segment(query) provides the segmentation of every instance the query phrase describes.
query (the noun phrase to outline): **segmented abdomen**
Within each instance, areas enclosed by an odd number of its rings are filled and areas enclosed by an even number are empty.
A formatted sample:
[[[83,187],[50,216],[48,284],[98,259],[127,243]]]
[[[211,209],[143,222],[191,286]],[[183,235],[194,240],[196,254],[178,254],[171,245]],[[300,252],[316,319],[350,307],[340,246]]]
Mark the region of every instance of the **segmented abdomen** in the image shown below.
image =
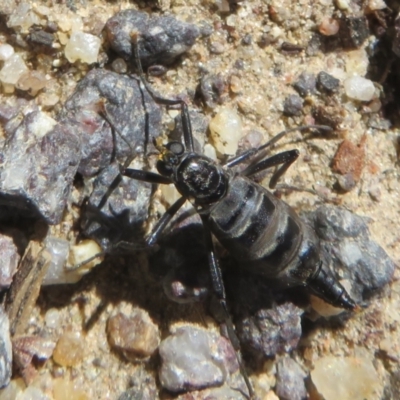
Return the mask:
[[[312,234],[295,213],[287,204],[275,197],[263,187],[243,176],[236,176],[231,179],[227,195],[214,206],[209,215],[209,222],[212,232],[226,249],[237,259],[256,272],[272,277],[276,277],[282,271],[286,269],[290,270],[298,268],[304,257],[309,257],[316,250],[313,245]]]

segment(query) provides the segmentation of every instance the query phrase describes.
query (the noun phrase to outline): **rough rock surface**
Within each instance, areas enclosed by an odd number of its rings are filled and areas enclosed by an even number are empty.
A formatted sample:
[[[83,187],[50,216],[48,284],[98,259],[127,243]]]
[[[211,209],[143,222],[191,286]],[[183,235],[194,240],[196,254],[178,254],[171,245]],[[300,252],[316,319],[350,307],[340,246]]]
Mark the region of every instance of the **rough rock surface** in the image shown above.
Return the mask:
[[[125,10],[118,13],[108,20],[105,29],[108,40],[112,49],[122,57],[127,60],[133,58],[132,41],[131,34],[137,32],[140,34],[140,39],[139,56],[144,67],[154,63],[166,64],[170,64],[180,55],[189,49],[194,43],[199,34],[199,30],[195,25],[182,22],[171,16],[151,17],[146,13],[133,10]]]

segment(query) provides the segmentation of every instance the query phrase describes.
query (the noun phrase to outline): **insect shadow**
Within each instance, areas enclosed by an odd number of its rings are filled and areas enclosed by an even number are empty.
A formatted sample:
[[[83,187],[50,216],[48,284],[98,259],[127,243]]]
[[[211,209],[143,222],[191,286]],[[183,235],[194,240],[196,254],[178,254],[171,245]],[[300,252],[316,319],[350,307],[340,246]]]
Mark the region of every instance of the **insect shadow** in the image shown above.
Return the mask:
[[[153,247],[160,241],[163,232],[184,204],[189,201],[198,214],[203,226],[203,236],[212,292],[218,303],[221,317],[229,339],[235,349],[241,374],[246,384],[249,397],[254,398],[255,394],[242,359],[239,343],[228,307],[224,282],[213,240],[213,236],[247,272],[274,280],[284,287],[302,286],[334,306],[354,311],[358,307],[344,288],[336,279],[328,267],[328,263],[321,251],[319,241],[313,229],[302,220],[291,207],[249,178],[265,170],[275,168],[268,186],[273,189],[281,177],[300,155],[297,149],[280,152],[271,156],[267,155],[269,148],[290,132],[309,129],[332,130],[325,126],[304,126],[283,131],[261,146],[246,151],[228,160],[223,164],[219,164],[195,151],[190,117],[187,104],[183,100],[163,98],[155,93],[146,80],[139,59],[139,39],[137,35],[132,35],[135,58],[141,82],[156,103],[166,106],[179,106],[182,120],[183,142],[171,141],[165,145],[154,143],[160,155],[156,165],[158,173],[130,168],[126,162],[120,171],[122,176],[154,184],[174,184],[181,196],[162,216],[142,243],[118,242],[114,247],[118,249],[141,250]],[[240,173],[234,171],[239,164],[248,164]],[[118,184],[117,180],[110,187],[108,193]]]

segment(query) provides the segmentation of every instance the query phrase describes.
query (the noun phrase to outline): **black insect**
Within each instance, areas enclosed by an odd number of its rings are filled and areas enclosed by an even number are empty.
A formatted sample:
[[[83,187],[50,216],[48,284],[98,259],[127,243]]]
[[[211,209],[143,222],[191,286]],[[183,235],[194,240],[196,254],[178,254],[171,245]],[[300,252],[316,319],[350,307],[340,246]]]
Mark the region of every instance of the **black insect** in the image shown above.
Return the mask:
[[[250,179],[252,175],[269,168],[280,166],[273,174],[268,187],[274,188],[278,180],[299,156],[298,150],[285,151],[269,157],[263,157],[264,151],[292,130],[283,131],[261,147],[251,149],[229,160],[223,166],[194,151],[193,139],[190,120],[186,103],[180,100],[162,98],[154,93],[145,79],[139,60],[137,38],[133,36],[136,62],[142,82],[157,103],[165,105],[180,105],[182,120],[184,144],[173,141],[164,146],[159,146],[160,155],[157,165],[158,174],[146,171],[127,168],[122,170],[122,174],[134,179],[159,184],[174,184],[181,196],[165,213],[145,240],[147,246],[153,246],[158,240],[163,230],[186,201],[190,201],[203,221],[212,286],[213,290],[222,308],[231,343],[237,343],[237,339],[227,306],[224,284],[213,243],[212,235],[250,272],[269,278],[277,279],[287,285],[302,285],[332,305],[354,311],[356,305],[344,288],[331,273],[320,249],[319,241],[311,227],[301,220],[292,208],[263,187]],[[241,361],[241,353],[237,352],[242,374],[246,382],[250,396],[254,397],[254,392]],[[252,162],[240,173],[233,172],[232,167],[251,160],[257,155],[257,161]],[[327,127],[314,126],[314,128],[327,129]],[[302,130],[310,127],[300,127],[295,130]]]

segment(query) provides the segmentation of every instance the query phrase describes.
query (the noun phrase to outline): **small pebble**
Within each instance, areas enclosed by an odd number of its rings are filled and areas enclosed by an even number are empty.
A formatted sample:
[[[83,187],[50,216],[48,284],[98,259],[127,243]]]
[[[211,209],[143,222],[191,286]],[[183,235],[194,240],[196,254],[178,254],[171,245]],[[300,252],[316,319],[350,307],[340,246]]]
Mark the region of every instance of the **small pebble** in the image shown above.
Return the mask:
[[[44,317],[44,319],[46,326],[47,327],[51,329],[55,329],[59,328],[61,320],[60,312],[55,308],[50,308],[46,313]]]
[[[77,380],[72,380],[67,377],[62,378],[58,378],[54,379],[53,384],[53,400],[87,400],[91,399],[90,394],[82,387],[80,385]]]
[[[101,44],[101,39],[95,36],[90,34],[77,31],[74,31],[71,36],[65,47],[65,55],[69,62],[73,63],[78,60],[85,63],[91,64],[97,62],[99,52]]]
[[[316,86],[316,80],[315,75],[304,71],[299,76],[296,81],[293,85],[294,89],[300,94],[300,96],[304,97],[311,94],[315,92]]]
[[[225,0],[215,0],[215,4],[217,5],[218,9],[219,12],[224,13],[228,13],[230,12],[230,8],[229,1]]]
[[[107,333],[110,346],[120,351],[129,359],[134,359],[138,357],[150,357],[158,347],[160,340],[160,335],[158,327],[151,319],[147,312],[136,307],[129,315],[121,312],[109,318],[107,325]]]
[[[235,155],[238,148],[238,143],[242,136],[242,123],[240,117],[234,109],[228,108],[222,108],[210,122],[209,127],[212,139],[217,151],[222,154],[231,155]]]
[[[292,94],[294,95],[290,95],[285,99],[283,107],[283,113],[287,116],[296,116],[301,115],[303,107],[303,100],[298,95]]]
[[[368,3],[368,8],[373,11],[377,10],[381,10],[387,8],[387,5],[384,0],[369,0]]]
[[[10,337],[9,320],[7,315],[4,310],[2,306],[0,306],[0,389],[8,385],[10,381],[12,372],[12,346]],[[1,400],[1,394],[0,397]]]
[[[36,96],[37,93],[46,86],[47,82],[46,76],[42,72],[36,71],[28,71],[21,76],[18,81],[16,86],[19,90],[26,91],[32,96]]]
[[[124,59],[122,58],[116,58],[112,63],[112,67],[115,72],[121,74],[125,74],[127,71],[127,65]]]
[[[17,270],[18,265],[20,258],[17,247],[15,245],[11,237],[0,234],[0,253],[2,257],[0,268],[0,291],[7,288],[11,285],[13,277]]]
[[[15,85],[24,73],[28,72],[28,68],[22,58],[18,53],[15,53],[6,60],[0,72],[0,81],[6,84]]]
[[[0,400],[14,400],[19,399],[19,395],[20,397],[22,393],[25,390],[26,386],[21,377],[17,379],[13,379],[4,389],[0,390]]]
[[[317,79],[317,86],[320,91],[325,91],[323,92],[331,93],[335,92],[338,88],[340,83],[340,80],[327,73],[323,71],[322,71],[318,74]]]
[[[333,18],[329,17],[325,17],[320,24],[318,28],[319,31],[322,35],[327,36],[332,36],[337,34],[339,30],[340,26],[339,21]]]
[[[341,184],[342,188],[347,188],[352,189],[360,179],[365,163],[365,147],[366,137],[365,134],[357,145],[346,139],[340,144],[336,153],[332,161],[332,169],[333,171],[342,175]]]
[[[79,274],[79,279],[84,275],[89,272],[97,265],[103,262],[104,256],[99,256],[97,255],[101,254],[102,250],[98,243],[94,240],[90,239],[86,239],[77,244],[70,247],[68,258],[68,265],[72,267],[73,271],[78,264],[83,264],[80,268],[74,271],[78,276]],[[89,262],[85,262],[94,256],[98,256],[92,260]],[[70,273],[72,272],[66,271]]]
[[[276,382],[276,386],[275,390],[280,400],[302,400],[307,398],[307,392],[304,380],[307,375],[297,363],[291,357],[286,357],[278,361],[277,365]]]
[[[1,44],[0,47],[0,59],[1,61],[5,61],[9,59],[14,53],[14,49],[11,45],[7,44]]]
[[[212,388],[199,391],[193,391],[188,394],[183,394],[177,397],[176,400],[247,400],[238,388],[226,384],[222,386],[217,388]],[[262,398],[262,400],[279,400],[278,398],[270,399]]]
[[[185,326],[177,329],[176,332],[161,342],[159,349],[162,365],[159,375],[161,385],[168,390],[175,392],[190,390],[197,390],[215,386],[220,386],[226,378],[227,369],[232,369],[232,365],[226,364],[229,360],[237,368],[237,364],[233,349],[225,338],[216,335],[205,330],[191,326]],[[230,356],[226,358],[224,348],[230,349]]]
[[[66,261],[68,256],[70,244],[67,240],[50,236],[46,238],[45,243],[46,249],[49,253],[51,258],[49,267],[43,280],[42,283],[43,286],[49,285],[69,283],[75,283],[81,278],[75,274],[67,272],[65,268]]]
[[[356,187],[357,183],[357,181],[353,173],[346,173],[346,174],[338,176],[337,178],[337,182],[339,186],[344,192],[348,192],[352,190]]]
[[[340,29],[338,33],[340,40],[342,45],[345,50],[352,50],[359,49],[365,41],[370,36],[370,32],[367,19],[365,16],[355,17],[347,16],[343,16],[340,21]]]
[[[371,101],[375,94],[375,87],[372,81],[368,79],[358,76],[352,76],[354,77],[347,78],[344,82],[344,88],[347,96],[352,99],[362,101]]]
[[[81,363],[85,356],[85,351],[86,345],[84,340],[80,332],[66,331],[59,339],[54,350],[53,355],[53,360],[58,364],[65,367],[70,367],[75,366]]]
[[[379,391],[381,380],[370,359],[359,357],[342,357],[326,356],[316,361],[314,365],[314,369],[311,373],[312,380],[318,392],[322,395],[325,400],[375,400]]]
[[[242,344],[256,357],[265,358],[272,357],[279,353],[289,352],[297,347],[302,332],[301,321],[301,316],[304,311],[291,303],[285,303],[270,309],[261,309],[254,314],[244,318],[236,324],[237,328],[237,332]]]

